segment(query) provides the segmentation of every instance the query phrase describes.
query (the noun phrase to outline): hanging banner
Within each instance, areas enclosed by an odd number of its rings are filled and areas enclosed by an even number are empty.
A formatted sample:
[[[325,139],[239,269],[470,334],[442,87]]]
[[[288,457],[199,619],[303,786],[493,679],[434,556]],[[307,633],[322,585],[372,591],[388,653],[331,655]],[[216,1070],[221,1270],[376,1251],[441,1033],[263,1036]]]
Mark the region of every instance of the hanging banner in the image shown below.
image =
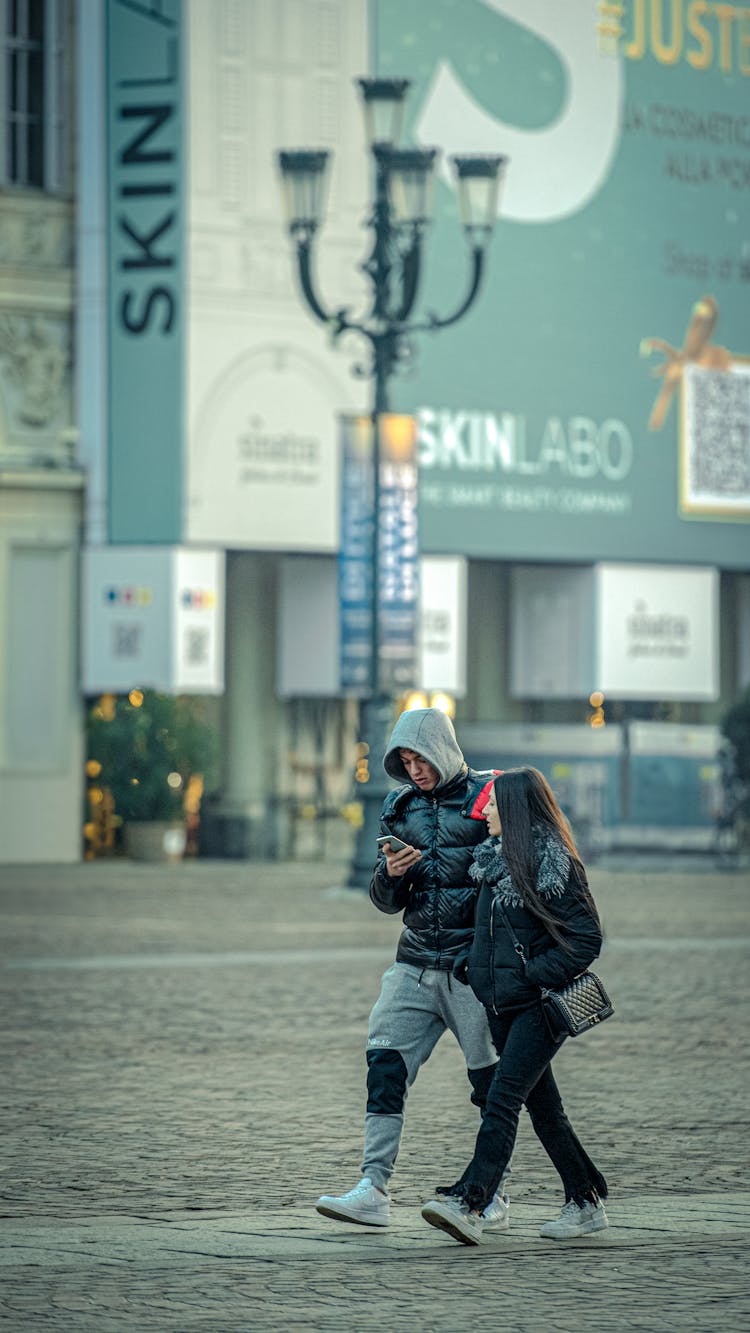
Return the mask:
[[[369,417],[341,417],[341,542],[338,563],[340,638],[340,682],[342,690],[366,695],[374,683],[373,660],[373,538],[374,482],[372,424]]]
[[[419,580],[417,514],[416,422],[411,417],[386,413],[379,418],[377,489],[375,485],[375,454],[372,421],[369,417],[342,417],[341,546],[339,561],[340,653],[341,689],[363,695],[378,691],[399,694],[417,681]],[[377,562],[377,606],[374,567]],[[378,518],[375,532],[374,517],[376,503]]]
[[[416,422],[411,416],[387,414],[379,417],[378,590],[377,630],[379,691],[389,694],[398,694],[416,685],[418,673],[418,612],[419,588],[417,503]]]
[[[114,543],[176,543],[183,538],[183,354],[184,349],[183,268],[184,206],[182,200],[183,169],[182,0],[164,0],[159,6],[108,0],[105,85],[107,120],[107,247],[109,539]]]

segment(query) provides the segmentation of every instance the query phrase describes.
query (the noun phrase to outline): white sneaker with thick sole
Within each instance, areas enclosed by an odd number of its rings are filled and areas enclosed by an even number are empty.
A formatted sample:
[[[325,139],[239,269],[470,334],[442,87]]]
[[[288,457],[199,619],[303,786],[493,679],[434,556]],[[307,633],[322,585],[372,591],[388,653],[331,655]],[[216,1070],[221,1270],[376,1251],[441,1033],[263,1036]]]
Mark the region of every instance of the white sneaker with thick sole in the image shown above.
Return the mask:
[[[479,1245],[481,1241],[484,1223],[481,1215],[468,1209],[467,1205],[457,1198],[447,1198],[443,1200],[434,1200],[427,1203],[421,1209],[421,1216],[431,1225],[446,1232],[458,1241],[466,1245]]]
[[[319,1214],[339,1220],[362,1225],[383,1227],[389,1225],[389,1197],[374,1186],[370,1177],[363,1177],[356,1187],[341,1196],[321,1195],[315,1206]]]
[[[586,1201],[580,1206],[572,1200],[563,1205],[559,1217],[543,1224],[539,1233],[541,1237],[562,1240],[574,1238],[605,1230],[609,1225],[605,1209],[601,1202],[594,1204]]]
[[[497,1230],[508,1230],[510,1201],[508,1195],[502,1195],[498,1191],[480,1216],[485,1229]]]

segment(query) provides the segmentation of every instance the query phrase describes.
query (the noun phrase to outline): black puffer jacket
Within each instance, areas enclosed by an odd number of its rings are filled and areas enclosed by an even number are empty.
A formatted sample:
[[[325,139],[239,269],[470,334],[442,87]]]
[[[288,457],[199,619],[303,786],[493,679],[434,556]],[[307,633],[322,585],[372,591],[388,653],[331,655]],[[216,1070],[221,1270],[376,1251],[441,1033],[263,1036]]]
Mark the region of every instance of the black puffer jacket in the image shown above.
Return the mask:
[[[388,877],[384,855],[378,858],[370,888],[370,898],[381,911],[391,914],[404,912],[404,929],[398,943],[397,960],[420,967],[451,971],[458,956],[467,952],[473,932],[476,885],[468,875],[475,847],[487,837],[484,819],[471,816],[479,795],[492,774],[468,769],[455,737],[450,719],[432,708],[404,713],[396,724],[384,762],[389,776],[407,778],[398,749],[410,749],[426,758],[440,774],[441,781],[432,791],[422,792],[409,781],[386,797],[381,816],[381,833],[392,833],[422,851],[421,859],[402,877]]]
[[[539,859],[536,888],[545,905],[560,922],[568,948],[562,948],[539,919],[524,906],[507,873],[497,878],[501,854],[502,839],[491,838],[478,850],[472,874],[481,884],[477,905],[475,933],[468,959],[467,974],[469,983],[482,1004],[496,1012],[525,1008],[537,1002],[542,988],[559,988],[589,966],[601,951],[602,937],[600,926],[590,912],[582,892],[588,885],[583,867],[570,859],[564,846],[554,838],[542,836],[538,839]],[[528,961],[525,967],[515,949],[501,912],[502,906]]]

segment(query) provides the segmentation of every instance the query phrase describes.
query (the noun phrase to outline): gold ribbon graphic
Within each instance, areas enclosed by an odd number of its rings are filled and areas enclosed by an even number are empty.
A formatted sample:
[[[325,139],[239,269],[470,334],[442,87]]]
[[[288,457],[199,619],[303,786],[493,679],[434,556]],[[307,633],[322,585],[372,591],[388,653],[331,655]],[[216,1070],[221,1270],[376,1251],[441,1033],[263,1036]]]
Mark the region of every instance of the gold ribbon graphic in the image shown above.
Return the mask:
[[[645,357],[656,351],[663,352],[665,361],[653,370],[654,376],[663,377],[664,382],[655,401],[649,421],[649,430],[655,431],[662,428],[673,396],[682,378],[684,365],[691,363],[706,369],[725,371],[730,368],[733,360],[732,354],[724,347],[711,345],[709,341],[718,320],[718,304],[712,296],[703,296],[694,306],[681,350],[659,338],[645,338],[640,345],[640,354]]]

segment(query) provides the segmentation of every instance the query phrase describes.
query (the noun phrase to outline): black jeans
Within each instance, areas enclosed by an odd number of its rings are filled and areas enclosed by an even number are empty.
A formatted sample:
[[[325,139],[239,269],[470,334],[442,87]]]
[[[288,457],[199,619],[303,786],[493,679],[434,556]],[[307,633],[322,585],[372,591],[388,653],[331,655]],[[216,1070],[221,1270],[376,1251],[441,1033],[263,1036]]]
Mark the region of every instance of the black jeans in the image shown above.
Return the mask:
[[[582,1147],[567,1118],[550,1065],[552,1057],[559,1048],[550,1036],[540,1004],[519,1012],[497,1015],[488,1010],[491,1034],[500,1059],[493,1077],[472,1160],[457,1183],[437,1191],[461,1197],[473,1210],[482,1211],[493,1197],[508,1167],[516,1138],[521,1109],[525,1102],[536,1134],[561,1177],[566,1201],[574,1199],[579,1203],[607,1195],[606,1182]]]

